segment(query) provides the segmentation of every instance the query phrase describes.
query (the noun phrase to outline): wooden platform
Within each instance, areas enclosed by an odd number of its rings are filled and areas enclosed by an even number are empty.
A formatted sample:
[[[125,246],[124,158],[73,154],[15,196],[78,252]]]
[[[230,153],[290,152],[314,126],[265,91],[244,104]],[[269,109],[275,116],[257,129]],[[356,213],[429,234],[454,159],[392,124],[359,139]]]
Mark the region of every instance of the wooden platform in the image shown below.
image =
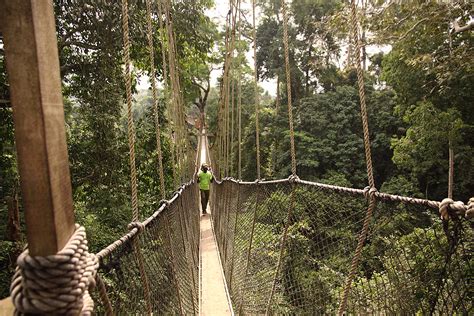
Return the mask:
[[[210,209],[208,205],[207,210],[208,214],[201,217],[200,224],[200,315],[233,315],[232,306],[228,293],[220,259],[218,248],[211,221]],[[201,136],[201,163],[207,162],[207,143],[205,136]]]

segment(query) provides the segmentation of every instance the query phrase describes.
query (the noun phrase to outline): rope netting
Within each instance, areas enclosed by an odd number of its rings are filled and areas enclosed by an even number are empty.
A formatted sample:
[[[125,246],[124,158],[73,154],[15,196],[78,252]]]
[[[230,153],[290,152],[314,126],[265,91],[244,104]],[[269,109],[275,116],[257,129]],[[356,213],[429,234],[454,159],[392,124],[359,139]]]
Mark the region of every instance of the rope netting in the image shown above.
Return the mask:
[[[258,182],[239,182],[227,177],[211,189],[211,204],[215,230],[225,275],[235,312],[246,314],[336,314],[342,299],[346,280],[364,221],[369,197],[369,189],[361,190],[319,184],[296,179]],[[367,236],[347,299],[346,312],[350,314],[471,314],[474,310],[470,280],[473,270],[472,256],[474,236],[471,223],[462,217],[451,219],[448,225],[439,218],[439,202],[395,196],[376,192],[377,210],[371,219]],[[287,241],[282,243],[284,231],[287,226]],[[293,208],[288,218],[290,202]]]
[[[147,304],[139,270],[139,264],[133,250],[133,240],[138,239],[143,256],[144,266],[150,289],[150,298],[153,313],[168,314],[197,314],[199,306],[199,273],[198,269],[199,251],[199,234],[198,189],[196,183],[190,182],[181,187],[169,201],[164,201],[159,209],[149,218],[142,223],[131,223],[130,232],[97,254],[100,261],[98,274],[105,286],[106,298],[102,298],[100,294],[95,292],[96,312],[100,314],[106,312],[106,307],[111,306],[114,314],[148,314]]]

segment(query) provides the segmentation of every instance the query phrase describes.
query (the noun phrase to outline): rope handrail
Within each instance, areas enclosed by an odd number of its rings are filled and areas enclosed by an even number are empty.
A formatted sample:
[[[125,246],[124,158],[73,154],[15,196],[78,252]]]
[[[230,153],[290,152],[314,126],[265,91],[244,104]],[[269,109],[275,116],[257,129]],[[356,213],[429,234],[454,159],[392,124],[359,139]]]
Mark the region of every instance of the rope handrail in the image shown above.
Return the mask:
[[[336,314],[341,300],[342,292],[345,288],[354,253],[366,215],[363,205],[377,199],[378,211],[373,218],[367,237],[368,242],[361,253],[359,266],[353,273],[353,287],[347,298],[346,314],[374,314],[427,311],[443,314],[450,311],[461,313],[472,310],[468,278],[470,269],[469,244],[472,239],[472,222],[468,214],[474,210],[474,197],[466,204],[446,199],[440,202],[378,192],[372,188],[357,189],[308,181],[291,176],[285,179],[249,182],[227,177],[215,183],[211,191],[212,211],[217,240],[223,261],[223,267],[232,300],[240,314]],[[440,218],[442,209],[451,211],[448,232]],[[293,211],[288,219],[289,206]],[[458,290],[452,295],[455,286]]]
[[[168,200],[162,200],[166,203],[162,203],[158,209],[155,212],[142,222],[145,228],[152,224],[165,209],[176,202],[176,201],[182,194],[185,189],[193,185],[195,181],[191,180],[190,181],[181,186],[178,190],[173,193],[172,197]],[[115,249],[137,237],[139,230],[138,228],[133,228],[125,234],[120,238],[113,242],[103,249],[99,251],[96,255],[100,260],[108,255],[115,250]]]
[[[317,187],[324,190],[346,193],[353,195],[359,195],[363,196],[367,195],[367,189],[362,189],[346,187],[299,179],[292,180],[286,177],[285,179],[265,180],[258,181],[258,185],[267,185],[287,183],[293,181],[297,183]],[[385,193],[378,191],[374,193],[374,197],[380,200],[385,201],[400,202],[405,204],[420,205],[426,206],[435,209],[439,209],[441,205],[442,201],[429,200],[429,199],[416,198],[400,195]],[[241,185],[252,185],[257,183],[257,181],[241,181],[232,177],[226,177],[220,180],[216,180],[215,183],[219,185],[226,181],[227,181]],[[455,208],[451,207],[452,210],[462,210],[466,211],[469,210],[469,203],[465,203],[461,201],[456,201]]]

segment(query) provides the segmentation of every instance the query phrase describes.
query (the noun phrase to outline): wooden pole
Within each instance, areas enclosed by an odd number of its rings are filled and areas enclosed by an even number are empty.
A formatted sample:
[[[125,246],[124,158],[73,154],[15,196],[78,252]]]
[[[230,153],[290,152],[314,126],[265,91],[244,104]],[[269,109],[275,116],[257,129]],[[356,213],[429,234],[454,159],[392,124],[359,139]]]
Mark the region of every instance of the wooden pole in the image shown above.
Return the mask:
[[[52,1],[20,0],[0,0],[0,22],[4,37],[5,53],[15,128],[15,136],[23,204],[25,209],[25,217],[30,255],[44,256],[54,254],[63,248],[75,229],[74,216],[65,130],[64,114],[55,26]]]

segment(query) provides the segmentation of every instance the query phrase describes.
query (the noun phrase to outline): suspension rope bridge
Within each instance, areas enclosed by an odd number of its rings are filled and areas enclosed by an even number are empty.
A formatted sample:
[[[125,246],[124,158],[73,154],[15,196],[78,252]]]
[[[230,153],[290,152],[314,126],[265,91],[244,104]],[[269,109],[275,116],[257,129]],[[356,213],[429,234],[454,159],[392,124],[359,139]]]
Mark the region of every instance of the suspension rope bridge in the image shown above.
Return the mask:
[[[147,0],[147,34],[156,131],[157,164],[162,194],[159,209],[147,219],[140,221],[134,151],[135,135],[132,111],[131,68],[127,0],[122,0],[122,9],[128,137],[130,154],[132,217],[128,233],[96,254],[89,253],[84,228],[74,224],[65,138],[57,54],[54,50],[54,21],[51,4],[33,2],[16,9],[14,1],[2,3],[7,13],[3,27],[12,93],[17,118],[33,117],[33,124],[25,129],[16,120],[19,163],[26,206],[29,248],[18,258],[18,267],[11,285],[11,300],[19,313],[102,314],[220,314],[471,314],[474,310],[471,284],[472,272],[474,198],[465,203],[447,198],[440,202],[378,192],[374,182],[360,49],[356,49],[358,79],[368,181],[367,188],[357,189],[306,181],[298,177],[293,122],[286,3],[281,0],[290,139],[291,175],[286,179],[263,181],[260,175],[259,113],[256,67],[254,63],[256,114],[257,179],[253,183],[230,178],[233,140],[234,84],[231,78],[236,29],[240,23],[240,0],[231,0],[226,29],[225,45],[227,49],[219,107],[219,118],[215,150],[210,154],[206,132],[202,129],[195,155],[187,137],[182,96],[176,59],[176,45],[169,0],[157,1],[159,28],[167,30],[161,37],[164,71],[169,78],[171,95],[168,100],[172,109],[172,123],[178,137],[172,150],[173,174],[177,189],[169,200],[165,199],[164,175],[160,140],[161,136],[154,63],[151,0]],[[212,161],[218,175],[224,175],[212,185],[209,216],[200,216],[198,188],[195,177],[199,164]],[[238,175],[241,176],[241,128],[240,84],[237,80],[238,102]],[[351,4],[351,28],[356,44],[360,45],[355,0]],[[25,78],[19,70],[25,61],[38,74],[37,78]],[[34,154],[45,159],[31,160],[31,152],[23,150],[26,145],[46,150]],[[35,226],[43,223],[55,239],[51,243],[42,231],[34,231]],[[29,86],[35,87],[30,94],[38,100],[29,100],[22,94]],[[37,201],[34,189],[51,200]],[[253,33],[255,49],[255,1],[253,1]],[[47,180],[38,187],[32,174]],[[37,207],[44,213],[32,216],[31,206]],[[23,35],[17,44],[13,39],[13,33]],[[21,106],[22,102],[38,105],[30,108]],[[31,138],[32,130],[37,131],[38,138]],[[37,46],[28,50],[28,41]],[[22,19],[32,23],[16,23]]]

